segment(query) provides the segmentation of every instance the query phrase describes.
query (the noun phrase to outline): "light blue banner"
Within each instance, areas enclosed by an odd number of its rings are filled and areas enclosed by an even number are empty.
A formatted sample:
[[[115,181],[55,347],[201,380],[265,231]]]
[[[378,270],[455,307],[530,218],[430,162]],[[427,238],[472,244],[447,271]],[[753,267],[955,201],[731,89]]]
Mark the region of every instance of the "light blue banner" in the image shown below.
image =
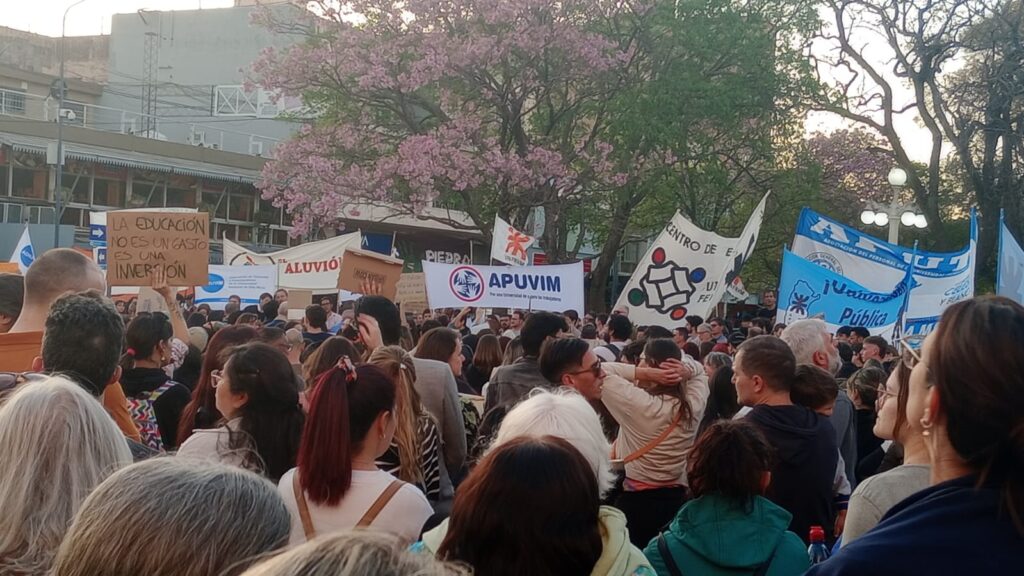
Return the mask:
[[[842,326],[863,326],[875,335],[880,335],[891,341],[899,333],[898,329],[913,279],[909,266],[905,272],[903,279],[888,292],[876,292],[868,289],[847,278],[798,256],[786,249],[784,252],[778,298],[777,322],[788,324],[801,319],[811,317],[821,317],[833,332]]]
[[[997,294],[1014,300],[1019,303],[1024,304],[1024,251],[1006,226],[1001,211],[1000,218],[999,253],[997,275]]]
[[[908,334],[922,336],[933,330],[943,310],[951,304],[974,297],[975,248],[977,243],[977,223],[973,210],[971,216],[971,236],[969,244],[962,251],[946,253],[913,251],[881,240],[804,207],[799,220],[793,246],[794,254],[877,292],[886,292],[901,280],[910,264],[914,265],[914,286],[910,295],[904,322],[904,329]]]

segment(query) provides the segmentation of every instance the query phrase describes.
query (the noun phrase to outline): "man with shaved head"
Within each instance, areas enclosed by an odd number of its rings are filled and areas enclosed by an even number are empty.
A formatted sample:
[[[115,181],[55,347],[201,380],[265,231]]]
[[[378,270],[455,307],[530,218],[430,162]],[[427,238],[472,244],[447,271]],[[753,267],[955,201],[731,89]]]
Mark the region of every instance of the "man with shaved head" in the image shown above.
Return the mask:
[[[82,292],[88,290],[106,291],[106,283],[103,271],[89,258],[75,250],[60,248],[47,251],[35,260],[26,272],[24,282],[24,301],[19,318],[8,333],[0,335],[0,371],[21,372],[32,370],[34,360],[41,352],[46,321],[53,303],[64,294]],[[120,384],[116,382],[106,387],[103,396],[103,404],[125,434],[138,440],[139,434],[128,410],[127,402]]]

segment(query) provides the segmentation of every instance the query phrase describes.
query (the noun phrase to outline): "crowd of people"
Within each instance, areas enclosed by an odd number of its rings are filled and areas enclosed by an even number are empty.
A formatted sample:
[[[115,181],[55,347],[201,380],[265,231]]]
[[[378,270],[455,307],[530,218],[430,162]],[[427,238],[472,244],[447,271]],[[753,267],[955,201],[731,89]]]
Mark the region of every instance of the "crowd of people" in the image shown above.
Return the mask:
[[[776,326],[772,292],[750,316],[687,318],[685,326],[636,326],[625,308],[606,314],[511,311],[507,316],[475,310],[430,310],[403,316],[397,304],[369,289],[357,301],[338,307],[333,297],[302,306],[302,320],[290,320],[287,289],[245,307],[234,296],[223,311],[183,305],[159,275],[151,286],[165,301],[166,313],[142,312],[108,298],[103,272],[79,252],[57,248],[39,256],[24,276],[0,275],[0,521],[0,575],[313,576],[342,574],[621,575],[830,575],[1016,573],[1024,563],[1024,307],[1003,297],[984,296],[951,305],[927,338],[890,341],[855,325],[832,332],[822,320],[810,318]],[[807,550],[814,534],[834,550],[831,559],[812,565]]]

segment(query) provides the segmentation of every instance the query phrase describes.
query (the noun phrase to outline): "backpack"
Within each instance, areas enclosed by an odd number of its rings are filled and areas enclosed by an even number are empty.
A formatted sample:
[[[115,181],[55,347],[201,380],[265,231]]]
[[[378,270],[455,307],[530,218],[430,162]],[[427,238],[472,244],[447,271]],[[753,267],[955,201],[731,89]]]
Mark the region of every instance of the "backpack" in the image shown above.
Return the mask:
[[[139,430],[142,444],[153,450],[163,452],[163,443],[155,412],[155,402],[162,394],[177,384],[176,382],[169,380],[150,393],[145,393],[127,398],[129,410],[132,418]]]
[[[622,350],[617,346],[610,343],[603,346],[613,354],[616,363],[621,360]]]

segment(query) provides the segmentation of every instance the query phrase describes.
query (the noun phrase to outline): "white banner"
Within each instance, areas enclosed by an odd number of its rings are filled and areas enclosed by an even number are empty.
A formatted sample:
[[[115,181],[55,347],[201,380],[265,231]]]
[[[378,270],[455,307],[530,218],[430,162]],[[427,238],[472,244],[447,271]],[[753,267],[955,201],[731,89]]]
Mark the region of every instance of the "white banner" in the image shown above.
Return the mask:
[[[536,239],[512,227],[508,222],[496,215],[491,244],[491,258],[498,261],[515,266],[523,266],[527,264],[527,250],[535,243]]]
[[[223,244],[224,264],[232,266],[263,265],[276,265],[278,269],[277,281],[279,287],[287,289],[304,289],[319,292],[336,292],[342,257],[346,248],[359,249],[361,245],[361,233],[355,232],[320,241],[312,242],[270,253],[256,253],[224,238]]]
[[[495,307],[562,312],[572,309],[583,315],[584,303],[583,262],[563,265],[523,266],[480,266],[440,264],[423,261],[422,264],[425,276],[427,293],[431,308]]]
[[[997,271],[996,291],[998,295],[1010,298],[1024,305],[1024,250],[1014,238],[1008,227],[1005,225],[1003,213],[1001,211],[1000,218],[999,253]]]
[[[630,320],[637,325],[658,325],[668,328],[685,325],[685,317],[689,315],[709,316],[713,308],[722,298],[728,285],[739,275],[743,265],[754,250],[763,218],[767,197],[767,193],[754,210],[739,238],[728,238],[700,229],[677,212],[665,229],[658,237],[637,267],[616,303],[615,308],[628,307]]]
[[[230,296],[240,296],[242,309],[250,305],[258,305],[260,294],[269,293],[273,295],[277,287],[278,267],[273,265],[242,266],[210,265],[209,270],[209,285],[195,288],[195,304],[207,303],[212,309],[219,310],[224,309]]]
[[[904,334],[924,336],[933,330],[945,308],[954,303],[974,297],[975,248],[977,241],[976,219],[972,210],[970,243],[960,252],[944,253],[917,251],[915,257],[913,251],[873,237],[808,209],[804,208],[800,216],[792,250],[794,254],[847,278],[870,290],[882,292],[889,290],[902,279],[910,263],[914,262],[914,280],[904,321]],[[780,309],[784,305],[780,295]]]

